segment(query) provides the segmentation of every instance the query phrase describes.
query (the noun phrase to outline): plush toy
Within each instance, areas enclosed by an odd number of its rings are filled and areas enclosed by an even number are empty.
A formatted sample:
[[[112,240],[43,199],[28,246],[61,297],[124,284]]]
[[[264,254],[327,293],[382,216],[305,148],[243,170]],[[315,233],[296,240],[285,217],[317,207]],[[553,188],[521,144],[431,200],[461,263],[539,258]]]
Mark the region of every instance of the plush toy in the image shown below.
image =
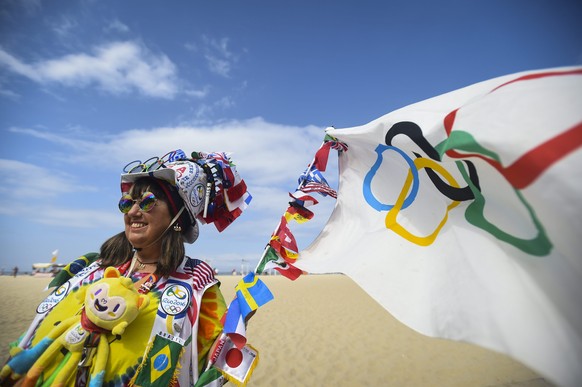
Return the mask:
[[[67,354],[45,382],[50,381],[51,385],[64,385],[77,367],[81,367],[93,365],[89,383],[90,387],[101,386],[105,375],[105,368],[109,353],[108,334],[122,335],[126,328],[149,302],[147,297],[137,292],[131,279],[122,277],[116,268],[110,266],[105,270],[103,279],[87,287],[81,288],[76,294],[80,301],[85,301],[81,313],[64,320],[54,328],[35,346],[25,350],[14,348],[11,352],[12,358],[0,373],[0,380],[18,380],[26,373],[21,386],[35,386],[43,371],[53,364],[54,358],[64,349],[68,350]]]

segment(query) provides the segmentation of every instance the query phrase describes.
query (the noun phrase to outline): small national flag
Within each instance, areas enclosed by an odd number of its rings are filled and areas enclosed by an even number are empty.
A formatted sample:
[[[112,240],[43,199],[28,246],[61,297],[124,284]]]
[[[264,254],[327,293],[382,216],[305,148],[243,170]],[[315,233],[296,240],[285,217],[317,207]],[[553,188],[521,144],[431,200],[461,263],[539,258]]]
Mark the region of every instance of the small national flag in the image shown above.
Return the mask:
[[[289,194],[292,199],[292,203],[295,203],[303,207],[307,207],[312,206],[318,204],[317,200],[311,196],[300,190],[298,190],[294,193],[289,193]]]
[[[227,382],[223,375],[218,369],[212,366],[202,373],[199,378],[194,387],[218,387],[222,386]]]
[[[284,262],[284,261],[281,257],[277,255],[276,251],[269,245],[267,245],[263,256],[261,260],[257,266],[256,271],[257,274],[263,274],[267,270],[275,267],[280,264]]]
[[[275,269],[282,275],[289,279],[294,280],[298,278],[304,272],[291,264],[290,264],[277,254],[276,250],[269,245],[266,249],[263,257],[257,267],[256,271],[259,275],[269,269]]]
[[[271,239],[270,244],[283,258],[292,262],[298,258],[298,249],[296,241],[291,231],[288,227],[288,223],[284,215],[281,219],[278,229]]]
[[[315,168],[320,171],[325,172],[327,165],[329,154],[330,148],[332,144],[331,142],[324,142],[324,143],[316,153],[313,164],[314,168]]]
[[[264,282],[259,279],[254,272],[250,272],[235,286],[236,296],[242,317],[246,319],[249,314],[274,298],[272,294]]]
[[[221,371],[225,377],[236,385],[246,385],[253,371],[258,363],[259,357],[258,351],[249,345],[244,346],[242,349],[237,348],[231,340],[227,336],[220,344],[222,346],[213,367]]]
[[[333,137],[328,134],[326,134],[324,141],[328,142],[331,144],[331,148],[336,150],[340,152],[344,152],[348,150],[348,148],[347,144],[340,141]],[[330,127],[331,130],[334,127]]]
[[[271,247],[274,248],[277,253],[287,261],[289,261],[294,262],[299,256],[299,255],[296,251],[292,251],[287,249],[282,245],[280,240],[278,236],[273,236],[269,242]]]
[[[170,385],[175,376],[177,364],[183,349],[181,344],[169,337],[163,337],[158,333],[154,338],[147,353],[134,378],[134,385],[141,386],[149,386],[153,385],[166,386]]]
[[[86,267],[95,261],[100,256],[96,253],[89,253],[78,258],[63,268],[51,281],[47,287],[48,288],[56,287],[60,286],[71,278]]]
[[[314,182],[324,184],[328,184],[322,173],[314,166],[312,166],[302,173],[298,180],[299,187],[308,182]]]
[[[238,297],[235,297],[231,302],[225,317],[224,323],[223,332],[228,335],[235,344],[239,349],[243,347],[246,343],[246,328],[245,321],[241,313],[239,304]]]
[[[328,185],[326,184],[314,182],[309,182],[307,183],[301,187],[301,190],[306,193],[312,192],[316,192],[324,196],[328,196],[328,195],[334,198],[337,198],[337,192]]]
[[[291,280],[295,280],[301,275],[305,273],[300,269],[286,262],[284,262],[279,266],[273,268],[276,270],[282,275],[286,277]]]
[[[301,206],[295,205],[290,205],[285,214],[284,215],[288,223],[292,219],[301,224],[306,222],[313,218],[314,215],[313,212]]]

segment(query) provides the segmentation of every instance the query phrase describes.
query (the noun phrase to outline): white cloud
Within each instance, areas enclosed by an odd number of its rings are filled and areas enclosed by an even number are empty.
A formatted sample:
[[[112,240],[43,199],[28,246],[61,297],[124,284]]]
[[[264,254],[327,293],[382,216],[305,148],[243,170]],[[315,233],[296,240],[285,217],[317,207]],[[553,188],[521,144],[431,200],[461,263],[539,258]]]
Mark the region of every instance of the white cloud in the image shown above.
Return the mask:
[[[192,42],[188,42],[184,44],[184,48],[186,48],[186,50],[193,52],[198,52],[199,49],[198,48],[197,44]]]
[[[125,33],[130,31],[129,27],[128,26],[117,19],[113,19],[105,28],[105,32],[116,32]]]
[[[231,107],[235,106],[235,102],[231,97],[225,96],[211,103],[204,103],[199,105],[195,111],[194,114],[197,120],[203,120],[207,117],[213,116],[215,113],[220,112],[226,110]]]
[[[95,148],[95,143],[91,141],[72,137],[69,135],[59,134],[52,132],[44,131],[36,129],[13,127],[9,128],[10,132],[22,134],[41,139],[57,144],[63,145],[69,147],[75,148],[81,153],[87,150]]]
[[[213,39],[203,35],[203,40],[205,51],[204,56],[207,62],[208,67],[210,71],[226,78],[230,77],[233,66],[238,60],[238,56],[233,53],[229,48],[229,38]]]
[[[289,177],[301,172],[310,160],[311,155],[321,142],[324,135],[323,130],[314,126],[298,127],[269,123],[260,118],[243,121],[231,121],[208,126],[186,126],[157,128],[149,130],[137,130],[125,132],[111,139],[104,147],[115,155],[118,161],[127,160],[128,152],[137,158],[155,155],[162,155],[170,149],[181,148],[187,151],[197,150],[210,151],[232,151],[234,161],[240,164],[240,169],[253,174],[253,179],[262,184],[288,182]]]
[[[18,198],[44,198],[65,193],[89,191],[95,190],[91,187],[80,183],[72,176],[60,171],[51,170],[35,165],[14,160],[0,159],[0,181],[2,181],[2,185],[0,185],[0,194],[5,197]]]
[[[100,210],[75,209],[57,208],[51,207],[42,210],[40,215],[35,211],[36,220],[40,223],[49,225],[73,227],[78,228],[97,228],[106,227],[119,228],[121,224],[120,215],[119,211],[112,210],[108,212]]]
[[[187,89],[184,90],[184,94],[188,96],[198,98],[202,98],[206,97],[209,93],[209,87],[205,87],[199,90]]]
[[[22,62],[1,48],[0,49],[0,63],[7,67],[14,72],[38,82],[42,80],[35,71],[34,67],[26,64]]]
[[[211,54],[206,54],[205,57],[207,61],[209,69],[213,72],[224,77],[229,77],[231,69],[231,63],[225,59],[220,58],[215,56]]]
[[[59,207],[52,205],[46,205],[46,203],[31,203],[14,202],[11,206],[0,208],[0,215],[11,216],[15,216],[25,219],[30,219],[37,223],[54,226],[62,226],[76,228],[119,228],[121,223],[119,213],[113,209],[109,211]]]
[[[68,38],[78,26],[78,22],[73,18],[63,15],[58,22],[53,23],[52,29],[59,37],[64,38]]]
[[[6,89],[0,88],[0,95],[15,101],[19,100],[21,96],[18,94],[10,90]]]
[[[145,47],[134,42],[114,42],[94,48],[91,53],[80,53],[67,55],[62,57],[29,64],[22,61],[0,48],[0,63],[14,72],[41,84],[56,83],[67,86],[76,87],[86,87],[95,85],[105,92],[117,95],[137,92],[145,96],[170,99],[174,98],[180,90],[176,67],[168,57],[163,54],[154,54]]]

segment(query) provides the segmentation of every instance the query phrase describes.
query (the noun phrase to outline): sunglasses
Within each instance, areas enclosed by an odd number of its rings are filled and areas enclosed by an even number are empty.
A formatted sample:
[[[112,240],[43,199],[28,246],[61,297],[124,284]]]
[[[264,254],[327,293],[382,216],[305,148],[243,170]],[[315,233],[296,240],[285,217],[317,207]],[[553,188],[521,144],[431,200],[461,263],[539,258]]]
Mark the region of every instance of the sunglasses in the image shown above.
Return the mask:
[[[137,203],[140,211],[145,212],[149,212],[155,205],[158,200],[153,193],[149,192],[145,192],[140,199],[133,199],[131,195],[127,194],[122,196],[119,202],[119,208],[122,213],[127,214],[131,209],[135,203]]]

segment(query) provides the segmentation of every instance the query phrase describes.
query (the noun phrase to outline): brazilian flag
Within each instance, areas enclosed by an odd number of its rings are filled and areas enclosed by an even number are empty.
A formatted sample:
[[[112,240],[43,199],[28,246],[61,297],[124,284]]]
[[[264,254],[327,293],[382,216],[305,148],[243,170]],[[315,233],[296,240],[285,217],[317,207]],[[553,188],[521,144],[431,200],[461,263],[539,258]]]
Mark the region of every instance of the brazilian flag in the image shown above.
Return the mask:
[[[59,287],[79,272],[91,264],[99,258],[99,254],[95,253],[88,253],[71,262],[66,266],[52,279],[47,288],[55,287]]]
[[[178,374],[176,369],[183,350],[183,346],[173,341],[160,336],[156,335],[150,349],[141,365],[135,378],[135,386],[149,386],[153,385],[162,386],[169,386],[173,385]]]

